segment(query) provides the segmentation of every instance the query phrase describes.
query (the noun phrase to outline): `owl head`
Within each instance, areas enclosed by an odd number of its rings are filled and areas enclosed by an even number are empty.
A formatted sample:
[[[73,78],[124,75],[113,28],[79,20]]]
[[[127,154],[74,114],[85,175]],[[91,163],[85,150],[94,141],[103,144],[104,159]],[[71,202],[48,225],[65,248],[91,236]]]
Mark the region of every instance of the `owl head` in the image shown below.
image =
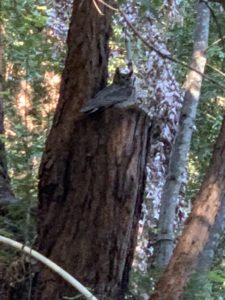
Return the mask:
[[[116,68],[115,74],[113,80],[113,84],[119,85],[128,86],[132,84],[132,78],[133,70],[132,70],[128,73],[122,73],[119,68]]]

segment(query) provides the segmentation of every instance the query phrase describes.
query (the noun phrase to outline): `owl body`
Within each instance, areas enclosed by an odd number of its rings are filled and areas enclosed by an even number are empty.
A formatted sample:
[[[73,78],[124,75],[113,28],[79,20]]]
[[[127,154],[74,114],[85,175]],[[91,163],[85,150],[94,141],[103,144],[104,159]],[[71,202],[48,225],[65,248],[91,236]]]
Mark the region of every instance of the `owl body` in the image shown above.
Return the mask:
[[[100,109],[105,109],[109,107],[116,106],[123,104],[123,106],[130,103],[135,101],[135,95],[134,78],[132,78],[132,72],[125,74],[121,73],[119,69],[117,68],[113,79],[113,83],[97,93],[94,98],[90,99],[87,104],[82,107],[80,111],[84,113],[92,113]]]

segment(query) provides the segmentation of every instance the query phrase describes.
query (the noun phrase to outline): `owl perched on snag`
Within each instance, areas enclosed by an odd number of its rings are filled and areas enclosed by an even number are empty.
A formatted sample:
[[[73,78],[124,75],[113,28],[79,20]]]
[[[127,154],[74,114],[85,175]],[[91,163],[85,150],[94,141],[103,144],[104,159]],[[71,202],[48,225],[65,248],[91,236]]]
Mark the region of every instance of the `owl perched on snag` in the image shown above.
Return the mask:
[[[90,114],[96,112],[97,110],[104,109],[114,106],[126,107],[135,103],[135,89],[134,84],[135,78],[132,70],[126,74],[121,72],[119,68],[117,68],[113,79],[113,83],[100,91],[82,107],[80,111],[84,113]]]

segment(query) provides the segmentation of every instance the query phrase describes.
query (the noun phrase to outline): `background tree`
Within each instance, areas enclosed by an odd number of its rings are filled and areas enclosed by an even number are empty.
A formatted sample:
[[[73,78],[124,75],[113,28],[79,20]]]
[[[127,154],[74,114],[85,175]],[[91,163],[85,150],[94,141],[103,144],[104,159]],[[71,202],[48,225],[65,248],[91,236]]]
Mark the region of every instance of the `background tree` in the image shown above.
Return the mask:
[[[191,213],[187,220],[186,225],[178,241],[172,257],[164,273],[158,283],[155,292],[149,299],[180,299],[183,294],[185,286],[190,278],[191,272],[193,272],[198,259],[206,243],[211,229],[215,224],[215,220],[219,210],[219,208],[224,197],[223,191],[225,186],[224,173],[225,129],[225,120],[222,125],[221,130],[214,148],[213,156],[206,176],[199,193],[195,200],[193,208]]]
[[[157,267],[164,267],[168,262],[173,252],[174,236],[174,223],[178,198],[181,189],[183,173],[185,173],[187,162],[187,158],[190,147],[192,134],[194,127],[199,99],[201,91],[202,77],[194,71],[190,71],[184,83],[185,92],[183,105],[181,111],[178,131],[173,148],[166,180],[163,190],[161,202],[159,224],[159,235],[157,263]],[[205,51],[208,45],[209,20],[210,14],[209,9],[205,3],[199,2],[197,10],[197,17],[194,41],[194,47],[191,67],[192,67],[203,73],[206,63]]]

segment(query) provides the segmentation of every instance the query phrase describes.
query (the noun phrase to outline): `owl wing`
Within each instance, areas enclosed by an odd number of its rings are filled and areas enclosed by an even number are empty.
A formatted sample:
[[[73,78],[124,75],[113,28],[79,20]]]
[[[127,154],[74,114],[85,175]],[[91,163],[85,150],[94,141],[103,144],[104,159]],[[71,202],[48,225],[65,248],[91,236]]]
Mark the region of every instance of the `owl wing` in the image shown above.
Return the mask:
[[[89,101],[88,102],[81,110],[81,112],[93,112],[101,108],[106,108],[128,100],[131,98],[134,92],[134,87],[132,86],[124,86],[112,84],[104,89],[97,93],[95,97]]]

